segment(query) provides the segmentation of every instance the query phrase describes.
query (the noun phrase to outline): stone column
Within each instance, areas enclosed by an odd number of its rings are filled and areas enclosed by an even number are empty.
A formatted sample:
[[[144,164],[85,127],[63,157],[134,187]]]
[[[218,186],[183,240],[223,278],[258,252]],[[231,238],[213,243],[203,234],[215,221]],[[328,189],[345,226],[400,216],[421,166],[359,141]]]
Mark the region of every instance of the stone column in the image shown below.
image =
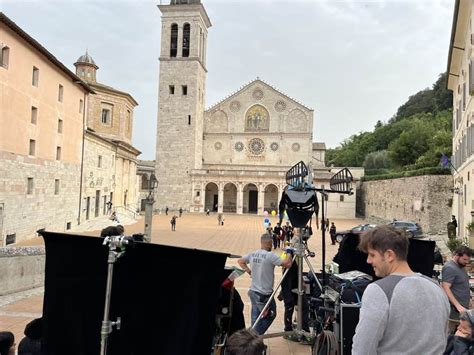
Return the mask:
[[[201,202],[200,212],[205,212],[205,208],[206,200],[205,202],[206,192],[206,188],[205,190],[206,183],[202,182],[204,183],[201,183],[201,188],[200,192]]]
[[[237,206],[236,213],[239,214],[243,214],[243,186],[240,182],[237,187]]]
[[[257,214],[259,215],[263,215],[264,209],[264,185],[260,183],[260,184],[257,185],[258,189],[258,209]]]
[[[224,195],[224,183],[219,183],[218,186],[218,213],[223,213]]]

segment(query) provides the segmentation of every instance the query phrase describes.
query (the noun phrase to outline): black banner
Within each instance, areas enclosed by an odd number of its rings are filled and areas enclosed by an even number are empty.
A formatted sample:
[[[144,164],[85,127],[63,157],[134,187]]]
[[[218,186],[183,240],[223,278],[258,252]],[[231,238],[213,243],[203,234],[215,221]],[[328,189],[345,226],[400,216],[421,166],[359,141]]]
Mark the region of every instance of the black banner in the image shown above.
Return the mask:
[[[179,354],[209,354],[215,329],[215,319],[222,276],[227,254],[143,243],[135,243],[134,247],[127,247],[126,253],[114,264],[110,319],[115,321],[119,316],[122,322],[121,329],[113,331],[108,342],[108,354],[126,355]],[[44,327],[43,354],[54,355],[94,355],[100,353],[100,332],[104,309],[107,274],[108,247],[103,245],[104,238],[70,235],[43,231],[46,249],[45,289],[43,311]]]

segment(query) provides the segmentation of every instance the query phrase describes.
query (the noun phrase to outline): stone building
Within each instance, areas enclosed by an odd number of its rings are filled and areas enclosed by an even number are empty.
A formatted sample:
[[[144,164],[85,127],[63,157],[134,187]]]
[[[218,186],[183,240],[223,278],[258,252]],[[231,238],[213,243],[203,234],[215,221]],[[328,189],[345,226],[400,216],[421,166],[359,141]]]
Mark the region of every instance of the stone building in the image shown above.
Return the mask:
[[[162,13],[162,27],[158,105],[156,172],[159,183],[156,207],[177,209],[181,207],[192,212],[203,212],[208,209],[212,211],[261,214],[265,210],[277,210],[279,199],[286,185],[285,174],[289,168],[300,161],[311,164],[315,167],[324,168],[325,143],[313,143],[313,121],[314,111],[258,78],[205,111],[207,30],[212,26],[201,0],[172,0],[170,4],[157,6]],[[344,205],[352,205],[352,209],[343,213],[344,217],[355,217],[355,196],[349,196]],[[323,169],[327,174],[316,174],[315,185],[329,185],[328,169]],[[330,198],[340,200],[339,196]]]
[[[84,104],[93,89],[62,64],[48,51],[4,14],[0,13],[1,52],[0,63],[0,246],[34,236],[36,230],[43,228],[59,231],[65,231],[71,228],[77,223],[78,213],[78,195],[80,180],[83,127],[85,117]]]
[[[115,211],[120,214],[135,214],[139,207],[137,203],[137,157],[140,153],[131,143],[133,128],[133,110],[138,104],[130,94],[113,88],[97,82],[97,73],[98,67],[90,55],[86,52],[74,64],[76,68],[76,75],[86,82],[96,93],[88,97],[84,152],[84,168],[82,172],[80,222],[106,214],[106,204],[111,201]]]
[[[452,212],[458,219],[458,235],[462,237],[467,236],[466,225],[474,221],[474,117],[474,102],[472,98],[474,94],[474,61],[472,57],[474,42],[474,36],[472,32],[474,4],[472,0],[456,0],[447,68],[448,76],[447,88],[453,91],[453,155],[452,159],[454,184],[453,189],[454,193],[453,197]]]

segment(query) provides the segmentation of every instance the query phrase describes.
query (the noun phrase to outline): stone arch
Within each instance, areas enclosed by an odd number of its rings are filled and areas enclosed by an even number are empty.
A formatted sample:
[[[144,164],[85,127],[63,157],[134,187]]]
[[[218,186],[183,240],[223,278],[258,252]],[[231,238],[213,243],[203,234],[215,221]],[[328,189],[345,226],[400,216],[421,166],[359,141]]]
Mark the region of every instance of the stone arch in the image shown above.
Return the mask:
[[[226,113],[221,110],[217,110],[211,114],[206,121],[206,126],[205,128],[206,132],[227,132],[228,130],[228,117]]]
[[[262,131],[269,131],[269,126],[270,116],[268,110],[264,106],[259,104],[255,104],[248,109],[245,115],[245,131],[251,131],[255,132]]]
[[[252,213],[256,214],[258,211],[258,189],[257,184],[253,183],[248,183],[244,186],[243,191],[243,212],[246,213]]]
[[[236,212],[237,210],[237,187],[234,183],[230,182],[229,182],[224,185],[223,202],[223,211],[226,212]]]
[[[218,186],[215,182],[210,182],[206,184],[205,189],[205,201],[204,199],[205,206],[205,210],[209,209],[211,211],[217,211],[218,195]]]
[[[297,109],[292,110],[289,114],[287,119],[286,130],[288,132],[306,132],[308,129],[308,119],[305,113],[301,110],[297,108]]]
[[[264,210],[268,211],[270,213],[274,210],[278,213],[279,196],[279,192],[278,188],[275,184],[269,183],[271,184],[266,185],[264,191]]]

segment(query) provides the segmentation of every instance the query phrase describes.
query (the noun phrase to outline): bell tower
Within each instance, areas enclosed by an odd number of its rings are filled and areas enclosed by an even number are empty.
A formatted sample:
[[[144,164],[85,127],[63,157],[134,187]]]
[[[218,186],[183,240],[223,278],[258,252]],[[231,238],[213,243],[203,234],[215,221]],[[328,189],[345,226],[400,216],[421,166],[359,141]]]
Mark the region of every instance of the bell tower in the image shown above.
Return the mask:
[[[159,74],[158,110],[157,119],[156,174],[159,183],[156,195],[156,208],[165,208],[165,207],[188,210],[192,201],[192,183],[191,174],[193,169],[200,169],[202,165],[203,120],[205,96],[207,30],[212,26],[201,0],[171,0],[170,5],[157,5],[162,14],[161,43]]]

